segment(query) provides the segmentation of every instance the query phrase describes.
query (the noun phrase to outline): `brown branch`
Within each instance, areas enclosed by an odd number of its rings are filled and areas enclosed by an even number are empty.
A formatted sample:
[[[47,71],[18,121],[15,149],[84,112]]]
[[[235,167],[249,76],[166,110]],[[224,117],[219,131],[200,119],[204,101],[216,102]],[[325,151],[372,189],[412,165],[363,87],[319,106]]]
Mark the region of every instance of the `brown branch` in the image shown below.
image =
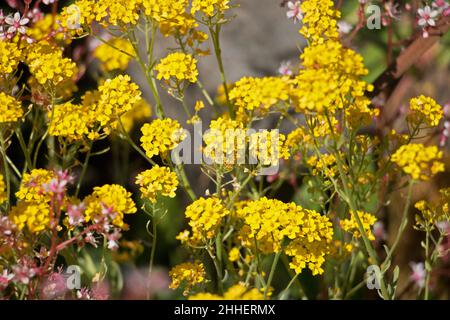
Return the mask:
[[[411,40],[409,45],[383,73],[377,78],[373,84],[375,89],[371,92],[368,92],[366,96],[373,97],[377,96],[381,93],[385,93],[385,100],[395,88],[402,76],[411,66],[417,62],[424,53],[440,40],[440,38],[450,30],[450,16],[440,18],[435,28],[433,27],[428,29],[429,37],[425,39],[420,32]]]

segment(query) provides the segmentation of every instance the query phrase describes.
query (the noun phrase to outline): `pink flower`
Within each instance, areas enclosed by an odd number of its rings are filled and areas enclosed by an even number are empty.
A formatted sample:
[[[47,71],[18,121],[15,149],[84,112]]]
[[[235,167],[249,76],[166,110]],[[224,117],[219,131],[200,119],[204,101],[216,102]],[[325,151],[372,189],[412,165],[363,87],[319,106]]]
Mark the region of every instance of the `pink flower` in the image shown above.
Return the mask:
[[[419,18],[418,22],[419,26],[423,27],[430,26],[435,26],[436,24],[435,18],[438,16],[439,12],[436,10],[431,10],[430,6],[426,6],[423,8],[419,8],[418,11]]]
[[[450,7],[446,0],[436,0],[432,2],[432,7],[436,8],[440,11],[444,11],[446,9]]]
[[[1,275],[0,273],[0,290],[4,290],[8,285],[10,281],[14,278],[14,274],[10,273],[9,273],[5,268],[2,273]]]
[[[377,241],[387,240],[387,233],[384,226],[383,222],[379,221],[377,221],[373,226],[373,233]]]
[[[83,223],[84,221],[84,212],[85,208],[84,203],[81,203],[77,205],[70,205],[67,212],[68,220],[70,226],[77,226]]]
[[[301,8],[301,2],[299,1],[294,1],[296,2],[289,1],[287,4],[287,5],[289,9],[286,14],[288,19],[293,19],[294,23],[298,23],[297,22],[302,20],[303,18],[303,14]]]
[[[18,32],[22,34],[26,34],[26,25],[30,20],[27,18],[21,18],[20,14],[21,13],[17,12],[12,16],[7,16],[5,19],[6,24],[10,26],[7,30],[8,35],[9,34],[14,34]]]
[[[107,235],[108,243],[108,249],[113,250],[115,250],[119,248],[118,241],[121,237],[121,234],[120,229],[116,229],[118,228],[114,229],[113,233]]]
[[[410,262],[410,266],[412,270],[412,274],[410,276],[410,280],[415,283],[416,287],[423,288],[425,284],[425,280],[426,272],[424,267],[424,263],[422,262],[414,263],[416,262]]]
[[[352,29],[352,25],[350,24],[345,21],[342,20],[337,23],[339,33],[344,34],[348,34]]]
[[[52,4],[56,1],[54,0],[43,0],[43,3],[46,5]]]
[[[293,72],[291,68],[291,63],[289,61],[285,61],[281,63],[279,68],[278,71],[281,75],[286,76],[290,76],[294,73]]]

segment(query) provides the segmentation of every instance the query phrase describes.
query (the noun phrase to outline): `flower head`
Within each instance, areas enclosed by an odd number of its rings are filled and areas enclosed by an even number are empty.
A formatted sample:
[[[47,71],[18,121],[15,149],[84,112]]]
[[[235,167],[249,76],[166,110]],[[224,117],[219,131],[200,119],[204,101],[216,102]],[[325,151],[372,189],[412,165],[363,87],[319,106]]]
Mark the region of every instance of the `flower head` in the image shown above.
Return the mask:
[[[185,137],[184,132],[177,120],[167,118],[165,119],[156,119],[149,124],[147,123],[142,126],[141,131],[143,135],[140,140],[147,156],[150,158],[156,155],[166,155],[168,151],[174,149]]]
[[[422,27],[431,26],[435,26],[436,24],[436,19],[440,11],[434,10],[429,6],[428,5],[422,8],[419,8],[417,12],[419,17],[418,24]]]
[[[142,193],[142,197],[149,200],[154,204],[158,195],[167,196],[172,198],[176,196],[175,192],[179,183],[176,174],[167,167],[160,167],[157,165],[148,170],[141,172],[136,178],[136,184],[140,186],[140,192]]]

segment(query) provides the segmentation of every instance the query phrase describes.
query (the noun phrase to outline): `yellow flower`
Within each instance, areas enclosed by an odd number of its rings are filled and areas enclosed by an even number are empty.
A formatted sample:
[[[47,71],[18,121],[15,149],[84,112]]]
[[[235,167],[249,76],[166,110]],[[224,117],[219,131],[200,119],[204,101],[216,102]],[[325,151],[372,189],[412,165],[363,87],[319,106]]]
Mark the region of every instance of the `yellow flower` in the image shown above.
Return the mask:
[[[29,173],[23,174],[21,183],[19,189],[16,193],[16,197],[20,200],[28,202],[38,202],[38,203],[50,201],[52,195],[48,192],[44,192],[44,185],[50,182],[55,177],[55,173],[52,171],[44,169],[34,169]]]
[[[176,174],[167,167],[160,167],[157,165],[148,170],[142,172],[137,176],[136,180],[136,184],[140,186],[140,192],[142,193],[142,197],[149,200],[153,203],[155,203],[158,195],[169,196],[167,197],[173,198],[176,196],[175,192],[179,183]]]
[[[375,223],[377,219],[374,215],[361,211],[357,211],[358,216],[363,226],[365,234],[369,240],[376,240],[372,232],[372,228]],[[361,238],[361,233],[360,233],[358,224],[356,220],[354,212],[350,212],[350,219],[344,219],[340,221],[340,225],[344,231],[352,233],[355,238]]]
[[[260,163],[265,166],[278,165],[279,163],[279,159],[289,159],[289,154],[288,150],[284,144],[284,142],[286,139],[284,135],[275,130],[267,131],[269,130],[263,130],[263,131],[251,134],[250,137],[250,142],[249,146],[250,156],[257,160]]]
[[[139,7],[143,0],[102,0],[96,2],[93,7],[95,16],[95,20],[99,22],[105,26],[111,25],[112,26],[118,26],[130,24],[135,25],[139,18]]]
[[[419,126],[422,122],[430,126],[437,126],[442,118],[443,116],[443,108],[438,104],[432,98],[422,95],[417,97],[410,100],[410,109],[411,113],[407,118],[412,122],[414,126]]]
[[[63,57],[63,53],[61,49],[52,46],[44,41],[38,43],[31,46],[26,57],[26,61],[30,69],[30,73],[35,77],[39,84],[46,85],[56,86],[67,80],[73,79],[77,73],[77,68],[75,63],[71,59]]]
[[[179,17],[184,15],[186,8],[188,5],[188,0],[142,0],[145,15],[153,19],[158,22],[162,22],[171,21]]]
[[[415,208],[421,212],[416,215],[416,226],[421,230],[426,231],[434,228],[437,223],[446,221],[450,221],[450,213],[449,209],[450,197],[450,188],[439,189],[439,196],[437,200],[431,201],[427,201],[423,200],[419,201],[415,204]]]
[[[397,164],[405,173],[409,175],[415,180],[421,180],[426,181],[438,173],[445,171],[444,163],[440,161],[442,158],[442,153],[437,146],[431,146],[427,147],[422,144],[408,144],[400,147],[392,156],[391,161]]]
[[[94,57],[98,59],[101,63],[101,69],[106,72],[109,72],[115,70],[120,70],[125,71],[129,63],[134,56],[133,45],[127,40],[119,38],[113,38],[106,43],[102,43],[95,49],[93,53]]]
[[[217,294],[204,293],[200,293],[190,296],[189,295],[189,300],[264,300],[264,296],[257,288],[250,289],[239,283],[231,287],[225,292],[223,296],[215,295]]]
[[[96,105],[95,112],[96,120],[103,126],[110,124],[114,127],[116,127],[118,118],[127,112],[133,109],[136,103],[141,100],[141,93],[138,87],[135,83],[131,82],[131,78],[127,75],[120,75],[114,78],[106,80],[99,88],[98,93],[99,97]]]
[[[3,175],[0,174],[0,204],[2,204],[6,201],[8,201],[8,199],[6,191],[6,187]]]
[[[61,17],[58,13],[55,17],[51,14],[47,14],[42,18],[35,22],[32,27],[27,29],[27,35],[35,41],[39,42],[48,38],[51,33],[55,34],[54,38],[58,43],[69,44],[71,39],[68,36],[67,38],[65,33],[61,32],[60,27],[61,29]]]
[[[219,227],[223,217],[227,216],[230,212],[223,205],[220,199],[212,197],[213,198],[199,198],[186,208],[185,213],[186,218],[189,220],[189,225],[191,228],[192,234],[190,238],[184,237],[178,237],[178,239],[183,239],[192,243],[197,244],[207,239],[210,239],[214,237],[217,228]],[[185,232],[185,236],[190,234]]]
[[[246,132],[242,123],[238,121],[229,119],[228,117],[219,117],[218,119],[211,121],[209,129],[204,135],[203,138],[205,145],[203,152],[205,156],[213,160],[217,164],[226,164],[230,165],[239,164],[243,164],[245,160],[246,140]]]
[[[16,206],[12,207],[9,216],[12,222],[16,225],[19,230],[21,230],[26,226],[28,230],[32,233],[38,233],[48,228],[50,223],[50,209],[48,204],[43,202],[35,203],[37,202],[26,202],[20,201]]]
[[[223,14],[228,8],[229,10],[229,0],[193,0],[192,3],[191,13],[194,14],[199,11],[209,17],[212,17],[219,13],[219,14]]]
[[[161,60],[159,64],[154,67],[157,72],[157,77],[159,80],[163,79],[167,81],[172,80],[176,83],[186,80],[194,84],[197,80],[198,71],[196,66],[197,60],[190,55],[178,52],[170,54]]]
[[[21,58],[22,54],[16,43],[8,42],[4,40],[0,40],[0,74],[9,74],[15,71]]]
[[[325,256],[328,252],[333,233],[332,225],[329,219],[312,210],[304,209],[294,203],[284,203],[275,199],[268,199],[265,197],[255,201],[249,201],[236,212],[237,216],[244,220],[245,226],[239,231],[239,238],[244,245],[255,250],[255,242],[257,242],[257,249],[266,254],[283,250],[288,255],[293,257],[290,267],[300,274],[307,265],[314,275],[324,273],[322,266],[325,261]],[[283,245],[285,238],[291,240],[284,249]]]
[[[203,263],[197,261],[193,263],[189,262],[177,265],[170,270],[169,275],[172,279],[172,281],[168,288],[176,289],[183,285],[184,288],[184,293],[186,296],[193,286],[197,285],[205,281],[205,272],[204,268]]]
[[[274,106],[281,102],[286,102],[289,98],[289,88],[290,90],[289,82],[283,78],[273,77],[256,78],[250,77],[244,77],[235,83],[229,94],[230,99],[234,101],[235,105],[240,109],[239,112],[243,112],[247,110],[251,111],[254,110],[260,114],[264,115]]]
[[[86,207],[85,214],[85,218],[86,222],[99,218],[105,217],[105,212],[111,215],[112,221],[113,224],[119,227],[123,227],[124,223],[123,218],[125,214],[132,214],[137,212],[136,206],[131,197],[131,193],[121,186],[119,185],[113,184],[111,185],[106,185],[99,187],[95,187],[93,193],[85,198],[84,201]]]
[[[79,29],[83,26],[91,24],[95,18],[94,9],[96,5],[96,2],[91,0],[78,0],[69,6],[63,8],[61,15],[61,23],[63,27],[73,30]]]
[[[24,113],[21,104],[21,102],[17,100],[13,97],[6,94],[0,91],[0,123],[16,122],[22,117]]]
[[[339,35],[337,24],[337,20],[340,16],[340,12],[334,9],[334,3],[330,0],[306,0],[301,3],[301,8],[303,15],[302,23],[303,25],[300,32],[303,36],[313,43],[321,43],[326,38],[336,39]]]
[[[233,262],[238,261],[240,257],[240,253],[239,248],[235,247],[233,247],[229,252],[228,257],[231,262]]]
[[[90,128],[92,117],[89,112],[89,109],[82,105],[76,105],[69,102],[60,105],[56,105],[46,114],[50,122],[49,127],[49,134],[53,136],[58,136],[67,138],[70,141],[77,141],[82,140],[84,136],[90,132]]]
[[[165,119],[156,119],[149,124],[147,123],[142,126],[141,131],[143,135],[140,140],[142,146],[145,151],[146,155],[150,158],[156,155],[166,155],[168,151],[173,149],[185,138],[185,134],[178,121],[167,118]]]

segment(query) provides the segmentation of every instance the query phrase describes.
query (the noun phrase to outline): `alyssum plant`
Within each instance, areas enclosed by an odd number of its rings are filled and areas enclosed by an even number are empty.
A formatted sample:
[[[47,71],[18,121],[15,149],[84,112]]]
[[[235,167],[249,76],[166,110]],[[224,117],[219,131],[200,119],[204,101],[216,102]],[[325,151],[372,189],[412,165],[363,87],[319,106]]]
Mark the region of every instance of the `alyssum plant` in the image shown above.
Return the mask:
[[[78,0],[58,11],[58,1],[25,1],[18,6],[18,12],[5,15],[0,11],[0,132],[2,171],[0,178],[0,297],[14,299],[65,298],[96,298],[95,289],[104,279],[109,279],[112,294],[119,289],[120,267],[111,257],[111,251],[120,250],[122,233],[131,227],[125,223],[127,214],[148,214],[149,258],[148,279],[152,279],[155,254],[164,238],[158,237],[158,225],[164,220],[169,209],[164,198],[172,198],[184,191],[190,202],[183,212],[188,227],[176,237],[186,252],[186,261],[170,269],[171,289],[178,289],[190,299],[272,299],[307,298],[299,276],[306,272],[320,278],[327,288],[327,298],[350,299],[365,283],[364,272],[368,266],[376,266],[378,294],[384,299],[395,299],[399,268],[391,263],[398,244],[407,226],[413,186],[444,171],[443,154],[438,147],[416,143],[417,138],[433,134],[444,115],[443,108],[430,97],[419,96],[411,100],[405,119],[408,129],[404,134],[387,128],[378,128],[377,134],[368,134],[364,128],[376,125],[380,110],[373,107],[368,95],[375,87],[362,79],[368,74],[361,55],[342,43],[338,27],[339,13],[331,0],[306,0],[289,4],[291,17],[302,19],[300,33],[307,43],[300,56],[299,66],[280,76],[245,77],[234,83],[227,82],[220,44],[221,30],[235,10],[230,0]],[[80,192],[91,158],[110,151],[97,145],[128,146],[140,154],[148,166],[136,176],[118,176],[117,183],[98,186],[82,199]],[[417,297],[429,298],[431,273],[440,256],[439,248],[448,231],[450,190],[444,189],[437,203],[418,202],[414,205],[420,212],[414,226],[424,232],[425,268],[423,288]],[[172,153],[188,134],[183,129],[201,121],[202,108],[218,115],[210,122],[202,150],[212,161],[198,165],[214,186],[213,190],[199,194],[191,185],[184,166]],[[395,187],[407,190],[402,222],[391,244],[378,251],[374,231],[380,210],[391,204],[383,197]],[[219,96],[213,100],[200,81],[196,62],[209,53],[215,56],[222,83]],[[153,95],[152,107],[143,100],[140,89],[124,71],[132,60],[138,63]],[[161,90],[167,91],[187,114],[189,121],[184,124],[167,116],[160,95]],[[302,199],[290,203],[275,199],[276,192],[287,180],[305,186]],[[85,287],[74,291],[67,290],[60,266],[80,265]],[[91,61],[99,63],[97,88],[80,93],[77,84]],[[97,46],[91,51],[87,63],[70,45],[86,38],[96,40]],[[155,55],[158,33],[175,43],[163,58]],[[226,133],[250,130],[269,116],[278,119],[274,126],[245,135]],[[186,102],[186,88],[196,86],[204,96],[193,106]],[[94,246],[100,254],[100,266],[93,269],[87,246]],[[279,172],[268,177],[258,175],[262,169],[279,165]],[[140,193],[132,195],[123,185],[132,178]],[[132,135],[133,124],[144,121],[138,142]],[[44,14],[39,10],[50,3],[52,13]],[[285,274],[284,280],[274,282],[277,274]],[[150,280],[147,284],[149,295],[153,284]],[[286,127],[295,128],[282,134]],[[256,161],[247,161],[250,154]]]

